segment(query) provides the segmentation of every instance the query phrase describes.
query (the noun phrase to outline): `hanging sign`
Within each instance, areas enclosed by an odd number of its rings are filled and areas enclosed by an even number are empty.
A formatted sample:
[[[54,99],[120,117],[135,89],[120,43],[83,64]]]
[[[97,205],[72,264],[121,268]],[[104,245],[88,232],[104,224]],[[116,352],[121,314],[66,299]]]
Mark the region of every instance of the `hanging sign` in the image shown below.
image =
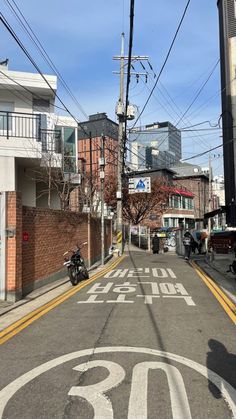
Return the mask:
[[[151,178],[149,177],[141,178],[141,177],[139,178],[130,178],[129,181],[129,194],[140,193],[151,193]]]

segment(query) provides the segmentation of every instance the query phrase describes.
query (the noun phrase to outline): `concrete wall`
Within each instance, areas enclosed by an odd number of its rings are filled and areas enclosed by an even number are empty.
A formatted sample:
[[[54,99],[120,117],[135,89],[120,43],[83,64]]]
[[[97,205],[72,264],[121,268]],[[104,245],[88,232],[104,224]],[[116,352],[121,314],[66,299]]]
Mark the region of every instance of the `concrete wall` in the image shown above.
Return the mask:
[[[15,191],[16,189],[16,184],[15,165],[15,158],[13,157],[0,156],[0,191],[4,192],[9,191]]]
[[[36,206],[36,185],[35,176],[33,172],[23,167],[18,167],[17,170],[17,189],[21,194],[22,199],[22,203],[23,205],[32,206]]]

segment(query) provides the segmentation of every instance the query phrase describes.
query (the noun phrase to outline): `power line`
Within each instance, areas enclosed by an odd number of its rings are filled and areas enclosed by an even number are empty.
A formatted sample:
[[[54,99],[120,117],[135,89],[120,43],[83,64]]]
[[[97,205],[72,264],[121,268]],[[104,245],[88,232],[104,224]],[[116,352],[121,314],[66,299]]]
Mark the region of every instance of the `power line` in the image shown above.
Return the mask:
[[[184,115],[180,115],[180,113],[182,114],[182,112],[178,106],[171,97],[166,89],[162,84],[160,81],[161,86],[165,89],[165,90],[167,94],[170,99],[174,104],[175,106],[180,112],[178,112],[174,109],[173,105],[168,101],[169,106],[171,107],[180,119],[176,124],[177,126],[180,121],[180,120],[184,118],[185,115],[183,114]],[[198,136],[201,142],[205,141],[205,138],[200,135]],[[153,97],[159,102],[157,103],[161,103],[159,99],[153,94]],[[163,97],[165,97],[163,92],[159,89],[159,91]],[[167,113],[172,117],[167,109],[162,105],[162,107],[164,107]],[[145,84],[142,78],[141,79],[147,88],[150,90],[146,83],[145,81]],[[151,67],[153,72],[154,72],[153,68]],[[166,137],[163,141],[163,143],[165,139],[169,137]],[[145,68],[141,62],[142,66],[143,67]],[[140,135],[139,133],[138,136]],[[205,147],[205,142],[204,144]],[[150,66],[150,63],[149,64]]]
[[[194,98],[186,110],[177,123],[176,126],[180,125],[179,124],[183,119],[197,99],[208,82],[213,74],[216,68],[220,61],[220,59],[218,59],[210,73],[206,80],[196,94]],[[158,145],[160,146],[165,142],[168,137],[168,135],[166,138],[162,140],[162,142]]]
[[[19,15],[17,12],[10,2],[9,0],[5,0],[6,3],[11,10],[14,15],[25,31],[40,53],[41,55],[50,67],[57,75],[63,86],[81,112],[85,117],[86,118],[88,118],[87,114],[84,111],[77,99],[71,91],[69,87],[63,78],[60,72],[46,51],[39,39],[26,19],[19,7],[14,0],[11,1],[13,2],[15,6],[19,13]]]
[[[179,31],[181,27],[188,8],[191,0],[188,0],[186,5],[182,16],[179,24],[175,33],[174,37],[172,41],[166,57],[164,62],[159,73],[157,77],[157,79],[141,111],[132,128],[134,128],[144,111],[155,89],[157,84],[166,65],[173,47]]]
[[[22,50],[32,64],[48,86],[51,91],[52,91],[54,95],[59,101],[62,105],[66,111],[82,129],[86,135],[90,136],[89,135],[85,130],[83,126],[77,119],[70,111],[56,92],[52,87],[45,76],[42,72],[39,67],[29,53],[14,31],[1,12],[0,13],[0,20],[1,20],[3,24]]]

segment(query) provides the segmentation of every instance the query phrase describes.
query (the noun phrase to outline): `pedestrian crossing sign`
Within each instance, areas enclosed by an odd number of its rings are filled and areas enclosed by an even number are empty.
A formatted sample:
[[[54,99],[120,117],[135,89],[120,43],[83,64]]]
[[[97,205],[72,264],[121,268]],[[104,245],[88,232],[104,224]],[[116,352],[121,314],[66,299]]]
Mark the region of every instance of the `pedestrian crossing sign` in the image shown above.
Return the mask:
[[[138,193],[150,193],[151,191],[151,184],[150,177],[145,177],[147,178],[130,178],[129,181],[129,194]]]
[[[140,179],[137,185],[136,184],[136,189],[139,190],[143,190],[147,187],[145,187],[145,184],[143,180],[144,179]]]

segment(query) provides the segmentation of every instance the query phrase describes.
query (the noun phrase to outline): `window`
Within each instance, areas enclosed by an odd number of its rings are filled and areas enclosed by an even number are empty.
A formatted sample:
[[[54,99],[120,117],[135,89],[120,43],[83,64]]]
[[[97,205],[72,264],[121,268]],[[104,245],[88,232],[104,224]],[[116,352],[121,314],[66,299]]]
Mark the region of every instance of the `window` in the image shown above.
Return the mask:
[[[50,112],[50,103],[49,99],[47,99],[33,98],[33,111],[36,112]]]
[[[8,122],[7,119],[7,113],[5,112],[13,112],[14,110],[14,103],[10,102],[0,102],[0,130],[5,132],[6,131],[8,126],[8,130],[12,130],[12,117],[8,118]]]
[[[169,227],[169,218],[164,218],[164,225],[165,227]]]

